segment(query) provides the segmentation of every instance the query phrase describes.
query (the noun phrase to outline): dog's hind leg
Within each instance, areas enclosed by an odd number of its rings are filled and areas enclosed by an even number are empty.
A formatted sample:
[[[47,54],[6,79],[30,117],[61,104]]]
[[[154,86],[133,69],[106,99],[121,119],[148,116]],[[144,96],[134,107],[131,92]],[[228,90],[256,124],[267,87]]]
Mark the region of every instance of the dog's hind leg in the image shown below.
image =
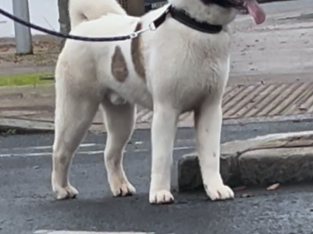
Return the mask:
[[[123,159],[124,149],[128,141],[132,134],[134,127],[135,123],[135,119],[136,109],[134,105],[127,102],[125,104],[117,105],[112,104],[109,100],[104,100],[102,104],[104,115],[104,120],[107,132],[107,139],[106,146],[104,154],[105,164],[107,172],[109,184],[112,192],[114,196],[128,196],[134,194],[136,191],[132,184],[128,180],[125,174],[123,166]]]
[[[234,193],[229,187],[224,185],[221,177],[220,170],[220,141],[222,121],[222,112],[221,101],[215,100],[216,101],[208,100],[204,102],[200,108],[195,112],[195,125],[197,134],[196,135],[197,149],[199,156],[199,161],[201,169],[203,182],[205,190],[208,196],[213,200],[222,200],[232,198],[234,197]]]
[[[99,106],[99,102],[93,91],[91,92],[86,92],[87,87],[83,87],[85,92],[80,92],[73,87],[78,87],[80,86],[65,83],[60,78],[56,85],[57,89],[56,98],[55,125],[55,136],[53,148],[53,166],[51,179],[53,191],[55,192],[57,199],[61,199],[74,198],[79,192],[69,183],[68,174],[69,169],[74,153],[78,147],[92,121]]]

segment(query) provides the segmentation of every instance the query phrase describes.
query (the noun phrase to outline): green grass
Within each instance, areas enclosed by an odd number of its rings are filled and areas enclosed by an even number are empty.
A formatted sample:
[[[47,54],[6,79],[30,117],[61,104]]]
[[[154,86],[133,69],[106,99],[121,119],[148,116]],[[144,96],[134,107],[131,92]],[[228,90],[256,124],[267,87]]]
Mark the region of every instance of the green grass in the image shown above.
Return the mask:
[[[42,85],[53,84],[54,81],[52,80],[41,80],[42,78],[46,78],[53,77],[53,74],[45,73],[34,73],[32,74],[22,74],[6,75],[0,76],[0,87],[9,86],[35,86]]]

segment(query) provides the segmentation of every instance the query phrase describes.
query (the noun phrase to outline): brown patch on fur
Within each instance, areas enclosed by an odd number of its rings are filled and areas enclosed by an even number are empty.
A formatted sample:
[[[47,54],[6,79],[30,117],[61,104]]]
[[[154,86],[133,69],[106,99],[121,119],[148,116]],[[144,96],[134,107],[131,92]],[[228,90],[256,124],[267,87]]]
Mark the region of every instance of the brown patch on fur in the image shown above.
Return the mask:
[[[118,46],[115,47],[114,55],[112,56],[111,71],[115,79],[120,82],[124,82],[128,76],[129,73],[128,72],[126,61],[120,47]]]
[[[140,35],[137,35],[139,36],[131,40],[131,52],[132,62],[133,62],[136,73],[144,80],[146,79],[145,76],[144,60],[142,52],[142,41]],[[142,28],[142,24],[139,22],[136,27],[135,32],[141,30]]]

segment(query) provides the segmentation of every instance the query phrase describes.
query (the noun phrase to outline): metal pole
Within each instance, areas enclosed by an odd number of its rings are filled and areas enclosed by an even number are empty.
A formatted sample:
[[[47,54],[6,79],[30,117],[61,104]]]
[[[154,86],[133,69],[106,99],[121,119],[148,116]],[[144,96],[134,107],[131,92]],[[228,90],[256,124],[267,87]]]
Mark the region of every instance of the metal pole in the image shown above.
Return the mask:
[[[144,6],[145,1],[143,0],[118,0],[118,1],[121,5],[127,12],[129,15],[136,16],[142,16],[145,12],[145,4]]]
[[[15,30],[16,51],[17,54],[33,54],[31,29],[27,27],[21,25],[15,22],[14,24]],[[13,9],[13,13],[15,16],[20,18],[28,22],[29,22],[29,9],[28,0],[12,0]]]
[[[140,16],[144,15],[145,11],[144,2],[146,1],[142,0],[131,0],[130,2],[129,0],[128,12],[130,15],[139,17]]]
[[[69,0],[58,0],[59,19],[60,28],[60,32],[66,34],[68,34],[69,33],[71,29],[70,25],[69,12],[68,10],[69,6]],[[60,47],[63,48],[65,41],[66,40],[62,38],[60,41]]]

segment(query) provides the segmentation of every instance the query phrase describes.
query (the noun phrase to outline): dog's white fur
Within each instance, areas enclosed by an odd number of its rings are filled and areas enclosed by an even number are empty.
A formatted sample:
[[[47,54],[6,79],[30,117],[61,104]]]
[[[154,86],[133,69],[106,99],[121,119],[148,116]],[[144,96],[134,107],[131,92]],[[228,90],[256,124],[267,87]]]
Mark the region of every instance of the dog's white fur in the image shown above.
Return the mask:
[[[170,4],[185,10],[192,16],[202,21],[224,25],[223,31],[218,34],[204,34],[187,27],[169,17],[156,31],[149,31],[141,35],[144,64],[146,71],[146,82],[136,74],[132,61],[130,50],[131,41],[101,42],[82,42],[68,40],[57,62],[56,71],[55,139],[53,149],[52,187],[58,199],[73,198],[78,192],[68,181],[68,170],[75,152],[92,121],[100,104],[104,111],[104,120],[108,136],[104,154],[109,183],[113,194],[125,196],[130,193],[135,193],[135,189],[127,179],[122,165],[124,148],[134,129],[136,109],[134,104],[139,104],[153,111],[152,134],[152,161],[151,182],[149,199],[151,203],[166,203],[174,200],[170,190],[172,155],[176,126],[179,115],[187,111],[195,111],[196,139],[204,186],[208,196],[213,200],[233,198],[234,194],[230,188],[224,185],[220,173],[220,140],[222,120],[222,97],[229,76],[230,60],[230,34],[227,26],[236,16],[235,10],[222,8],[216,5],[205,6],[200,0],[169,0]],[[70,13],[72,24],[72,34],[92,37],[125,35],[133,32],[138,22],[141,21],[144,29],[165,10],[166,6],[150,12],[140,18],[128,16],[115,0],[71,0]],[[121,83],[114,79],[111,72],[111,62],[116,44],[120,47],[125,58],[129,74],[125,82]],[[118,99],[128,101],[114,102]]]
[[[69,12],[71,27],[71,29],[73,29],[78,25],[83,22],[98,19],[103,16],[112,13],[122,15],[127,15],[124,9],[120,7],[120,6],[116,1],[110,0],[94,0],[90,1],[82,0],[70,0],[69,3]]]

